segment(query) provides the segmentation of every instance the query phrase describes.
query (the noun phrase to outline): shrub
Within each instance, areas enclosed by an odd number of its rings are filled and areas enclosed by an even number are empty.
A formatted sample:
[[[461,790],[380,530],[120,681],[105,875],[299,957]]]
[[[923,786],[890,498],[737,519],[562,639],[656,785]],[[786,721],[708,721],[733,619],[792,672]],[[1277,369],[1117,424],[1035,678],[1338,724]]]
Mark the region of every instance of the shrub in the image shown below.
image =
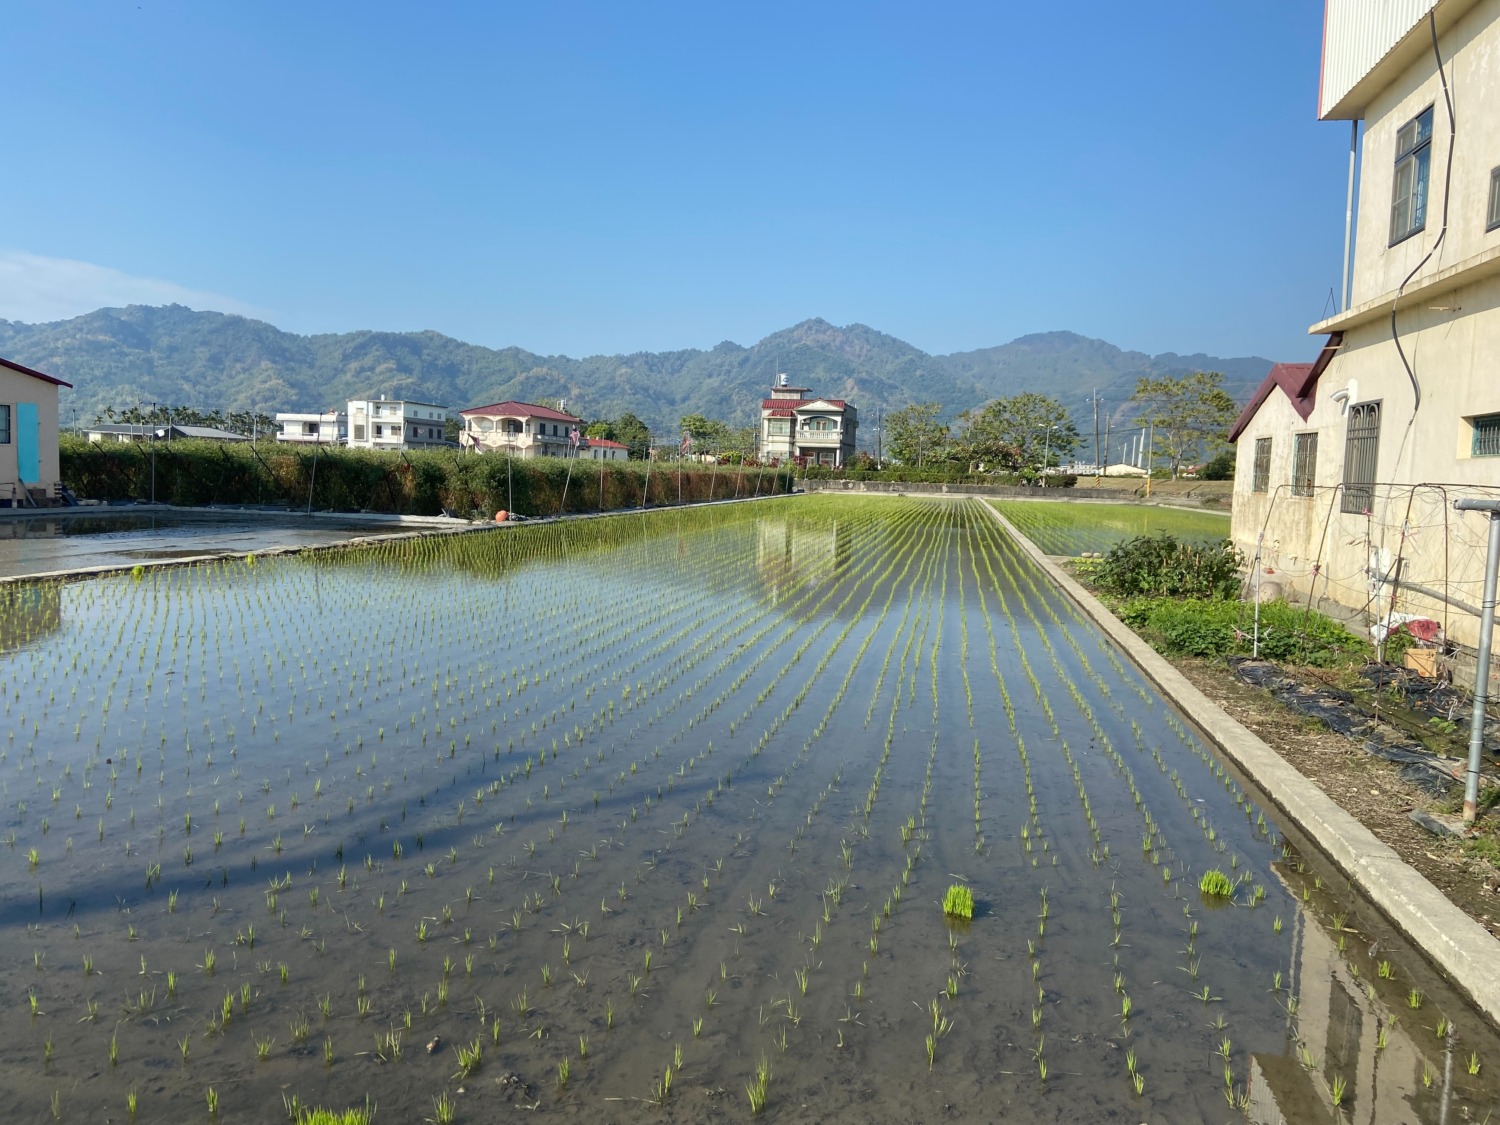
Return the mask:
[[[1095,580],[1101,589],[1120,597],[1150,596],[1163,597],[1227,599],[1237,597],[1241,582],[1239,573],[1245,562],[1243,554],[1227,540],[1201,546],[1182,542],[1164,532],[1155,536],[1140,536],[1118,544],[1110,550],[1095,573]]]

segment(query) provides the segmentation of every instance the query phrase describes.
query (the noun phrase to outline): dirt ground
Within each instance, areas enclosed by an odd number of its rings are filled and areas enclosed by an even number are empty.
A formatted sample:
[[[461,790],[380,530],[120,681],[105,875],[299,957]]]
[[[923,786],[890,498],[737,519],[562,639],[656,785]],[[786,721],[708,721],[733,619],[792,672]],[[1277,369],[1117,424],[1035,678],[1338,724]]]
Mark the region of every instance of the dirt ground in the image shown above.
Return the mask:
[[[1447,812],[1439,803],[1402,778],[1399,767],[1365,752],[1359,744],[1288,708],[1264,690],[1239,682],[1225,662],[1179,658],[1172,661],[1190,681],[1235,719],[1245,725],[1423,875],[1492,934],[1500,935],[1500,870],[1486,860],[1466,853],[1463,843],[1455,837],[1436,837],[1409,819],[1409,811]]]

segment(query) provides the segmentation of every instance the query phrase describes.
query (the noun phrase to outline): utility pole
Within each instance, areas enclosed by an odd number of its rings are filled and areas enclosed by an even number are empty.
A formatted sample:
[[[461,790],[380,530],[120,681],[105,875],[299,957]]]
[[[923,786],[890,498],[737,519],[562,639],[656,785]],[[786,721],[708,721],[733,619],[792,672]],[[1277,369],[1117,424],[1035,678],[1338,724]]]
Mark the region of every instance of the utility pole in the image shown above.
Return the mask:
[[[1489,519],[1488,543],[1484,574],[1477,664],[1471,720],[1469,753],[1463,811],[1463,819],[1466,824],[1472,824],[1477,814],[1477,802],[1482,756],[1493,633],[1497,598],[1497,570],[1500,566],[1500,500],[1460,499],[1454,503],[1455,510],[1485,512]]]
[[[1146,485],[1145,498],[1149,500],[1151,493],[1152,467],[1154,460],[1154,422],[1150,425],[1145,469],[1146,473]]]
[[[1107,474],[1107,464],[1110,446],[1110,416],[1106,413],[1103,449],[1104,452],[1105,464],[1099,468],[1102,474]]]
[[[1100,476],[1100,442],[1099,419],[1099,394],[1096,386],[1093,392],[1092,397],[1094,429],[1093,454],[1096,470],[1095,475],[1097,484]]]
[[[881,468],[883,459],[882,454],[882,439],[883,411],[877,411],[876,434],[877,441],[876,464],[877,470]]]

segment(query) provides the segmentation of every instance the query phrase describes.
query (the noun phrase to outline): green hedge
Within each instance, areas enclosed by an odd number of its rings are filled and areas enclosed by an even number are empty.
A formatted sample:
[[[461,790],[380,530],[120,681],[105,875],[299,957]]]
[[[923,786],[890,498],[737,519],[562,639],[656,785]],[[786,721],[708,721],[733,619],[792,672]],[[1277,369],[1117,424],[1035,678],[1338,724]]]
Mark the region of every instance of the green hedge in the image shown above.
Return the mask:
[[[811,465],[800,471],[802,478],[818,480],[841,480],[907,483],[932,483],[1019,486],[1037,483],[1040,479],[1036,474],[972,473],[945,468],[929,469],[898,467],[881,470],[836,469],[824,466]],[[1046,489],[1076,487],[1078,477],[1068,474],[1052,474],[1047,477]]]
[[[402,453],[334,447],[306,448],[268,443],[223,443],[197,440],[145,443],[94,443],[66,434],[59,443],[63,483],[82,498],[110,501],[147,500],[154,494],[157,501],[182,506],[223,505],[280,505],[325,510],[434,515],[445,509],[465,515],[490,515],[504,507],[532,517],[640,507],[649,481],[649,503],[656,506],[791,491],[791,470],[684,465],[679,477],[676,463],[571,461],[552,458],[513,460],[507,473],[507,458],[497,454],[468,454],[453,450],[425,450]]]

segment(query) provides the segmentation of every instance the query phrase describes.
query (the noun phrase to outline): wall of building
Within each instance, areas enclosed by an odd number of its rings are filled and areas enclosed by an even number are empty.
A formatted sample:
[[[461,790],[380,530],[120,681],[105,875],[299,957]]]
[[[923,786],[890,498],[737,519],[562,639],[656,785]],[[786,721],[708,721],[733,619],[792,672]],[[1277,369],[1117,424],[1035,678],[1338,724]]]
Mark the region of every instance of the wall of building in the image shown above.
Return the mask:
[[[1451,638],[1472,646],[1477,640],[1477,617],[1438,599],[1380,581],[1400,562],[1399,577],[1475,607],[1480,603],[1487,527],[1482,516],[1451,511],[1451,501],[1462,496],[1500,497],[1500,457],[1474,457],[1471,418],[1500,411],[1500,379],[1494,372],[1495,357],[1500,357],[1500,278],[1488,278],[1456,292],[1453,313],[1421,309],[1402,319],[1402,340],[1422,389],[1422,406],[1413,415],[1414,390],[1392,341],[1388,320],[1374,320],[1347,330],[1343,345],[1320,379],[1312,412],[1304,422],[1281,391],[1274,391],[1238,439],[1232,531],[1236,543],[1250,556],[1263,529],[1262,553],[1275,581],[1300,597],[1326,598],[1376,619],[1390,609],[1423,613],[1445,623]],[[1373,502],[1370,512],[1342,513],[1348,417],[1333,393],[1352,388],[1351,402],[1380,402],[1381,416]],[[1293,440],[1297,433],[1319,434],[1313,495],[1291,495]],[[1272,450],[1268,492],[1252,492],[1256,439],[1269,436]]]
[[[1363,130],[1351,307],[1395,291],[1429,251],[1441,225],[1446,161],[1450,147],[1448,114],[1437,66],[1429,48],[1368,103]],[[1500,0],[1483,0],[1438,39],[1458,122],[1448,208],[1450,223],[1441,248],[1418,277],[1453,266],[1500,243],[1496,233],[1484,230],[1491,169],[1500,163]],[[1398,134],[1404,125],[1429,106],[1434,107],[1426,230],[1389,246],[1392,195]]]
[[[39,481],[32,484],[50,489],[60,478],[58,448],[58,389],[56,385],[0,367],[0,403],[11,406],[11,441],[0,447],[0,496],[10,496],[10,486],[19,482],[17,433],[18,429],[17,405],[34,402],[38,409]]]

